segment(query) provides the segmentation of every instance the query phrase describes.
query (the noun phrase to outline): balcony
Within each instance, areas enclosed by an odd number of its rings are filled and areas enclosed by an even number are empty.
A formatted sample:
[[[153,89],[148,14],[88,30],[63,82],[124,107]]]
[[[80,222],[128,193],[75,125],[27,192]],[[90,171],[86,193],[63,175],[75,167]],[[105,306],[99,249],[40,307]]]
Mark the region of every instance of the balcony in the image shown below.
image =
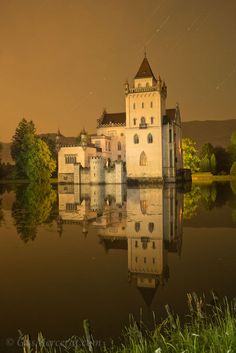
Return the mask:
[[[139,125],[139,129],[146,129],[148,126],[148,124],[143,122],[144,123],[140,123]]]

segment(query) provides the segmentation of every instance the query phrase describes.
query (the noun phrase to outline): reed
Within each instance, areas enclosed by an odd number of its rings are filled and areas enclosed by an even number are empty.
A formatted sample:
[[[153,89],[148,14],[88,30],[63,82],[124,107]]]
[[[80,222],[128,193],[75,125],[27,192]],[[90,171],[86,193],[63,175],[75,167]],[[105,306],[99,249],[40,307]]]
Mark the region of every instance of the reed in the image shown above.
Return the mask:
[[[32,346],[30,338],[26,335],[23,340],[24,345],[23,350],[24,353],[115,353],[200,353],[231,353],[236,352],[236,301],[230,301],[225,298],[220,301],[214,294],[211,304],[207,304],[204,297],[199,297],[194,293],[187,296],[189,312],[184,323],[181,323],[179,317],[172,312],[168,305],[166,308],[167,316],[163,322],[156,324],[155,315],[153,316],[154,320],[154,329],[150,330],[146,328],[141,319],[137,322],[131,317],[129,326],[125,328],[118,344],[111,341],[107,343],[95,340],[91,332],[89,324],[86,320],[84,323],[85,337],[79,338],[74,336],[61,346],[50,346],[40,333],[36,345]]]

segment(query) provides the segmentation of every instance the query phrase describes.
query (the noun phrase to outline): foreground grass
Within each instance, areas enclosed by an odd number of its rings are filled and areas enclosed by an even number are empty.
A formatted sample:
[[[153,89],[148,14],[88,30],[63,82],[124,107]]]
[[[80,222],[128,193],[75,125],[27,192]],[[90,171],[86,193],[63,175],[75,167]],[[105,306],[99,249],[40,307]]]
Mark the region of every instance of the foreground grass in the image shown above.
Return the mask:
[[[55,346],[52,341],[50,346],[40,333],[36,345],[33,346],[28,336],[24,336],[23,340],[24,344],[23,353],[84,353],[88,352],[113,353],[167,353],[231,353],[236,352],[236,306],[234,301],[229,303],[225,298],[220,305],[215,297],[211,305],[205,304],[204,300],[199,298],[194,294],[188,296],[189,314],[185,324],[181,325],[179,318],[172,314],[168,306],[166,306],[167,318],[160,324],[156,325],[152,331],[147,329],[142,322],[137,323],[132,319],[129,327],[125,329],[122,336],[119,344],[112,342],[106,344],[93,338],[90,332],[89,327],[86,321],[84,323],[85,337],[81,338],[73,337],[59,346]]]

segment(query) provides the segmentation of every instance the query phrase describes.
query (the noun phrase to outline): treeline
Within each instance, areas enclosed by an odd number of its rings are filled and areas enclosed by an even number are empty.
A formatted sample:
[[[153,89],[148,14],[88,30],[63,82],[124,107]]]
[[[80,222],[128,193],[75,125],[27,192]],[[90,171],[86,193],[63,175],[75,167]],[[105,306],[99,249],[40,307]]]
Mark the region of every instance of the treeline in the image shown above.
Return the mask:
[[[198,172],[209,172],[215,175],[236,175],[236,131],[234,131],[231,136],[228,147],[224,148],[220,146],[214,146],[209,143],[205,143],[202,147],[200,151],[197,150],[196,144],[192,139],[188,138],[183,138],[183,156],[184,168],[189,168],[193,173]]]
[[[0,163],[0,179],[25,179],[30,181],[39,183],[47,181],[53,176],[56,176],[57,162],[56,146],[52,141],[46,138],[40,138],[36,133],[36,129],[34,123],[23,118],[18,125],[12,138],[11,151],[11,156],[15,163],[15,165]],[[0,151],[1,153],[1,146]]]

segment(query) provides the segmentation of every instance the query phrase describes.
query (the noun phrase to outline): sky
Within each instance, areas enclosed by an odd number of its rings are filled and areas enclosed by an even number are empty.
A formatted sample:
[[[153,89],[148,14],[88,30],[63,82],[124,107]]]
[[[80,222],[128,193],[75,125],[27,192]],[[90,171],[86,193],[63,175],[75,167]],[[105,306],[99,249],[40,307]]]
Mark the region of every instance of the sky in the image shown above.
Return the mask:
[[[127,78],[131,83],[143,59],[145,46],[148,59],[155,75],[165,80],[168,88],[167,108],[172,108],[179,102],[183,121],[202,120],[223,120],[236,118],[236,0],[69,0],[0,0],[0,141],[6,142],[10,141],[17,125],[23,117],[34,121],[38,133],[59,131],[66,136],[76,136],[84,126],[89,133],[96,130],[96,122],[105,107],[108,112],[125,112],[124,83]]]

